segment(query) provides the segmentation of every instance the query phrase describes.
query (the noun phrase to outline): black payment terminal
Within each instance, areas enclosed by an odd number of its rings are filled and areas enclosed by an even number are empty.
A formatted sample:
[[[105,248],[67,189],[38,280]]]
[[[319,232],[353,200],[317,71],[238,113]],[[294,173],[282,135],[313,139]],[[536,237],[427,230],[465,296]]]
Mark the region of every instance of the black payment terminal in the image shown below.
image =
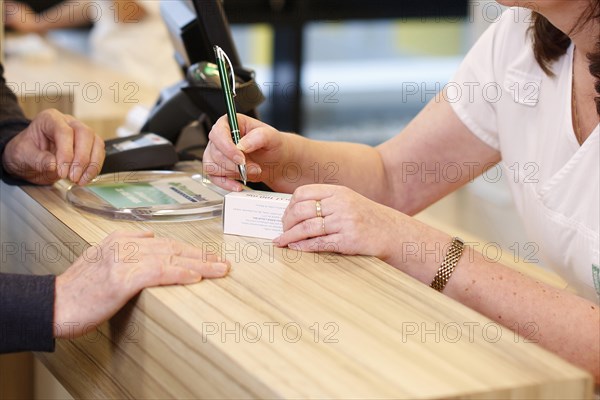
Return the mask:
[[[143,133],[137,135],[121,138],[113,139],[105,141],[105,148],[106,154],[101,173],[106,173],[126,171],[161,169],[172,167],[178,160],[178,155],[172,143],[168,140],[160,136],[153,133]]]

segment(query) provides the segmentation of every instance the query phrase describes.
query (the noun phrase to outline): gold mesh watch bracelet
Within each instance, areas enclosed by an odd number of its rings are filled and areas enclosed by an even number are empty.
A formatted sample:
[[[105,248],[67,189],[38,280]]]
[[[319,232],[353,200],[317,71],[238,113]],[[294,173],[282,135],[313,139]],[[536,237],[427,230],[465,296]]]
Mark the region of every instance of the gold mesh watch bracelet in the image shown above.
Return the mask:
[[[463,252],[464,247],[464,243],[459,237],[454,237],[449,249],[430,286],[437,291],[442,292],[453,272]]]

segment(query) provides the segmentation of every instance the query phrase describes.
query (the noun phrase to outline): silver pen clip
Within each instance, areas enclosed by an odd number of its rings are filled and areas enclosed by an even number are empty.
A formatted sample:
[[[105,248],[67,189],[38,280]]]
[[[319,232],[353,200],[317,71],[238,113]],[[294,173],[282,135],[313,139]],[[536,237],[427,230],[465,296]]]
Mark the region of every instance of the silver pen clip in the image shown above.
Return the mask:
[[[231,62],[229,58],[225,52],[218,46],[215,46],[218,55],[226,60],[229,65],[229,66],[231,73],[231,77],[232,83],[231,85],[233,97],[237,96],[236,95],[236,90],[235,79],[234,70]]]

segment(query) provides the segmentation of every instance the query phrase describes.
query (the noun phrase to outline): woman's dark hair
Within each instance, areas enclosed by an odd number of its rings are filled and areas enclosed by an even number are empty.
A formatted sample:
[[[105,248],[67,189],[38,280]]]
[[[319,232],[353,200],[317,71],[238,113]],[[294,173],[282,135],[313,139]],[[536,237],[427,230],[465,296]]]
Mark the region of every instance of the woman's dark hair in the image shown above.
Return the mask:
[[[533,12],[533,23],[532,27],[534,55],[537,61],[546,74],[552,76],[551,66],[553,62],[565,54],[571,42],[570,38],[564,33],[550,23],[545,17],[538,13]],[[590,62],[590,72],[596,79],[595,88],[598,95],[595,99],[597,112],[600,116],[600,33],[596,39],[596,45],[594,51],[587,55]],[[587,23],[595,23],[600,27],[600,0],[590,0],[590,5],[588,9],[580,19],[578,25],[574,30]]]

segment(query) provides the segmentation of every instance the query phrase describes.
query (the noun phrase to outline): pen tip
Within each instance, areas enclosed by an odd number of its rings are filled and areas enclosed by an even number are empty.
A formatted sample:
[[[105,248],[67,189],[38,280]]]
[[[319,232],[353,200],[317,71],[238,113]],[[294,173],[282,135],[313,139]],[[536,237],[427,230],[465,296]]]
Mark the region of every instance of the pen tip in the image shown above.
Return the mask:
[[[239,171],[245,186],[247,183],[247,176],[246,169],[245,165],[239,165]]]

